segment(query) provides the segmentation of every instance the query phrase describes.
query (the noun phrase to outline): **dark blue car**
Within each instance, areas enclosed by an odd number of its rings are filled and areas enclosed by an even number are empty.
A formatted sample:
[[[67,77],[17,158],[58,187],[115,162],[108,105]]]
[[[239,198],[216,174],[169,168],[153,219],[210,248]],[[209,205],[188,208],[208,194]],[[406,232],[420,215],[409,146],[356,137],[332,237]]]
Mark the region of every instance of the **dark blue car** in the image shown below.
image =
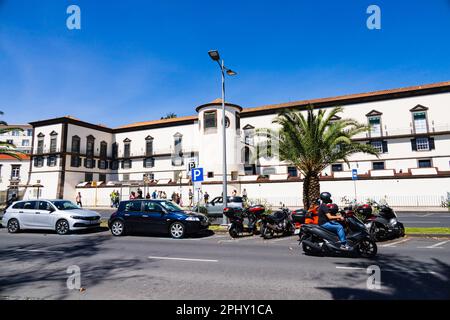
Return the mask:
[[[209,224],[208,218],[202,214],[192,213],[184,210],[173,202],[165,200],[131,200],[120,202],[118,210],[112,214],[108,222],[108,226],[114,236],[121,236],[125,234],[134,232],[141,233],[169,234],[174,238],[181,238],[188,234],[198,233],[208,228]]]

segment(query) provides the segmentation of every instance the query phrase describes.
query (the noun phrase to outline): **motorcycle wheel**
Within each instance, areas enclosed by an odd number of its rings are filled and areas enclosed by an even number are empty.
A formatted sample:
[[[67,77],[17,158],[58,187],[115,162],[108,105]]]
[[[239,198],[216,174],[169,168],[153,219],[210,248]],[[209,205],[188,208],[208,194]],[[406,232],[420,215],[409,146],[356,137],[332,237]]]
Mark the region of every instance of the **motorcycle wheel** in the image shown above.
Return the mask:
[[[377,242],[383,240],[383,237],[377,231],[377,227],[374,222],[371,227],[369,232],[373,240]]]
[[[233,227],[229,229],[229,235],[233,238],[237,238],[239,235],[238,230],[234,227]]]
[[[274,232],[269,228],[265,227],[263,231],[262,235],[264,239],[269,239],[273,238]]]
[[[366,240],[363,240],[358,244],[357,251],[360,256],[364,258],[374,258],[377,253],[377,246],[375,241],[368,239],[364,239]]]
[[[260,227],[260,231],[259,232],[261,237],[263,237],[264,236],[265,228],[264,224],[261,224]]]

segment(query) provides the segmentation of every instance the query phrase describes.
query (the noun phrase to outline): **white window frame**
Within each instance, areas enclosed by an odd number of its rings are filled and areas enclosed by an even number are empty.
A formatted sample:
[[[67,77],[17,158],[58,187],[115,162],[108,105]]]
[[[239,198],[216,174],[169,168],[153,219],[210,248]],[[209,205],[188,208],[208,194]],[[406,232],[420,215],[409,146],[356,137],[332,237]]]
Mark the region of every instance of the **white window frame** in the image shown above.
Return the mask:
[[[417,151],[428,151],[430,150],[429,139],[427,138],[416,138],[416,145]]]
[[[370,127],[370,135],[371,137],[382,136],[382,127],[381,116],[370,116],[369,115],[368,120]],[[375,127],[371,124],[371,120],[373,119],[377,119],[379,120],[379,124]],[[374,128],[377,128],[378,130],[379,131],[374,131]]]
[[[418,112],[413,112],[413,117],[414,127],[415,133],[426,133],[428,132],[427,113],[424,111],[416,111]],[[425,117],[424,119],[417,119],[419,120],[414,119],[415,115],[421,113],[422,113],[426,116]]]
[[[371,144],[371,146],[377,150],[381,153],[383,153],[383,142],[381,141],[372,141]]]

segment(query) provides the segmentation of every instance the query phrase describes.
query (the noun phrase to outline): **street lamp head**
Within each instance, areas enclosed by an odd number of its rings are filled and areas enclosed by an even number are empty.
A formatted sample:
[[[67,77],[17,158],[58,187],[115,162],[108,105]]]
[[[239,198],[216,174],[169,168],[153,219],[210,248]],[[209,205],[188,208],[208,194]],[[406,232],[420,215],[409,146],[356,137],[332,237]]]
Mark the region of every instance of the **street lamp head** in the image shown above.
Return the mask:
[[[210,50],[208,53],[212,60],[217,61],[221,60],[220,59],[220,56],[218,51],[216,50]]]
[[[226,71],[229,76],[234,76],[238,74],[232,70],[229,69]]]

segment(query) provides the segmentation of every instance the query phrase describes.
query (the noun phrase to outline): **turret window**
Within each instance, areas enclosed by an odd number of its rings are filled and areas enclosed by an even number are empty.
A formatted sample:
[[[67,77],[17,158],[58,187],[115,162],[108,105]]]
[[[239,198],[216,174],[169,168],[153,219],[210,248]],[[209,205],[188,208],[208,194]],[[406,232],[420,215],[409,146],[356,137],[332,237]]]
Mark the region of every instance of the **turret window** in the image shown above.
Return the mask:
[[[206,129],[213,128],[217,128],[217,113],[214,109],[214,111],[205,111],[204,114],[204,128]]]

